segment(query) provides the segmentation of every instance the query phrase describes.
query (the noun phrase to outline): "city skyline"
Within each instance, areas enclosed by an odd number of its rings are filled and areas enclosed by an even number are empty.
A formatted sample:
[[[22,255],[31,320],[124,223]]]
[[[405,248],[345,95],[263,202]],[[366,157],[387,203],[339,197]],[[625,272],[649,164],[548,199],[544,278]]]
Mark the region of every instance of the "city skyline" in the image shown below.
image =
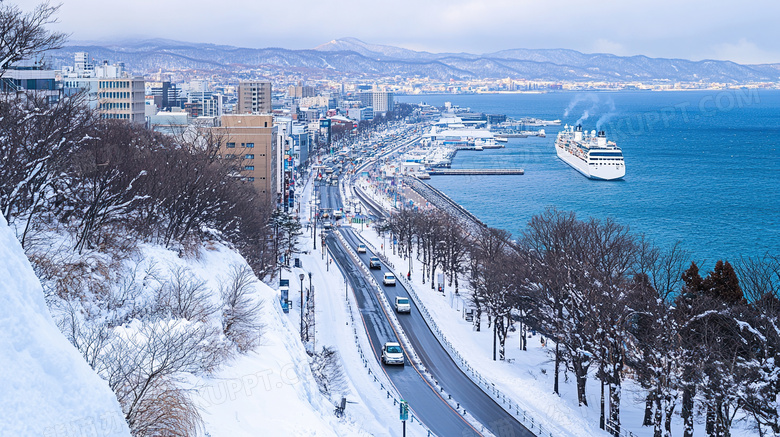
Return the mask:
[[[353,0],[332,3],[304,0],[296,2],[294,9],[282,2],[237,2],[218,8],[204,0],[153,2],[147,0],[107,5],[96,0],[65,0],[57,14],[58,23],[50,25],[51,29],[69,33],[71,42],[159,38],[257,48],[272,47],[307,49],[344,37],[354,37],[371,44],[387,45],[428,52],[466,52],[480,54],[515,48],[565,48],[587,53],[603,53],[697,60],[708,59],[729,60],[743,64],[780,63],[780,31],[771,21],[780,14],[780,4],[761,0],[752,2],[747,14],[735,14],[731,4],[724,1],[704,2],[697,0],[682,4],[670,0],[623,2],[612,0],[587,5],[571,0],[518,2],[509,0],[473,1],[468,0],[416,2],[405,0],[367,4]],[[25,11],[32,10],[39,2],[35,0],[11,1]]]

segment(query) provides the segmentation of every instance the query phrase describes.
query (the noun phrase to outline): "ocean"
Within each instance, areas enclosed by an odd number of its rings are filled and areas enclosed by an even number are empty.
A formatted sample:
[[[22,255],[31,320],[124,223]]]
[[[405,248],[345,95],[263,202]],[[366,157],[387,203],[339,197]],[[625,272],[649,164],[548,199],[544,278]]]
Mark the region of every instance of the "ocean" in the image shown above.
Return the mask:
[[[562,126],[545,126],[546,138],[510,139],[503,149],[459,152],[453,162],[452,168],[523,168],[526,174],[519,176],[433,176],[429,183],[442,191],[491,226],[506,229],[516,237],[523,231],[529,219],[549,206],[573,211],[582,219],[611,217],[634,232],[643,234],[662,248],[679,241],[692,260],[709,270],[719,258],[734,263],[741,257],[754,257],[769,253],[780,256],[780,90],[740,90],[715,91],[629,91],[615,92],[398,96],[396,101],[441,106],[446,102],[477,112],[506,115],[513,118],[531,117],[562,120]],[[579,121],[587,131],[600,128],[623,149],[626,165],[626,177],[620,181],[594,181],[586,178],[557,158],[554,147],[555,136],[564,124],[575,124]]]

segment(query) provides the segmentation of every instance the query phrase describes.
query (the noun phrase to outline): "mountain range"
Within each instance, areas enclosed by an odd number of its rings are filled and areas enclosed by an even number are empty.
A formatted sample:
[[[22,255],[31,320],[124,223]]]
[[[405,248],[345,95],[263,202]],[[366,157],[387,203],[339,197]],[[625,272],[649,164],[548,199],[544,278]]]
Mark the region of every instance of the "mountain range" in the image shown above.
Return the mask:
[[[295,50],[280,48],[245,48],[223,45],[156,39],[105,44],[99,43],[83,43],[70,45],[49,53],[54,68],[73,64],[74,52],[87,51],[94,60],[124,63],[132,70],[138,73],[156,72],[160,69],[192,69],[216,71],[237,71],[256,68],[274,70],[292,70],[329,77],[350,76],[379,77],[427,77],[434,80],[456,80],[505,78],[554,81],[577,81],[644,82],[661,81],[742,83],[780,80],[780,64],[744,65],[728,61],[711,60],[695,61],[680,59],[652,58],[645,56],[621,56],[600,53],[588,54],[566,49],[514,49],[481,54],[459,53],[433,53],[383,45],[369,44],[354,38],[343,38],[330,41],[313,49]]]

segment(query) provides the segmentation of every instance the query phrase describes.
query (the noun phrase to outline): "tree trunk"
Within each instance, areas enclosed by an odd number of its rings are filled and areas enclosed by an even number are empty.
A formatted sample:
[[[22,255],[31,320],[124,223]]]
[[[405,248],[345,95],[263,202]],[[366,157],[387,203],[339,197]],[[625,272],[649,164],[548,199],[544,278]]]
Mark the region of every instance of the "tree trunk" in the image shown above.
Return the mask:
[[[672,437],[671,424],[672,419],[675,407],[675,402],[673,402],[671,398],[667,397],[666,402],[666,409],[665,414],[664,427],[665,437]]]
[[[610,417],[611,427],[615,436],[619,436],[620,432],[620,412],[621,390],[621,386],[619,383],[620,379],[617,379],[618,382],[614,384],[610,384]],[[612,378],[615,378],[614,374]],[[619,378],[618,374],[616,378]]]
[[[521,350],[526,351],[527,351],[527,336],[526,338],[527,331],[526,325],[524,322],[524,317],[521,317],[521,324],[520,331],[521,335],[520,338],[520,342]]]
[[[660,396],[656,395],[655,398],[655,404],[654,421],[653,419],[654,425],[654,437],[662,437],[663,430],[662,429],[662,402]]]
[[[583,358],[576,356],[572,356],[572,364],[574,368],[575,376],[576,380],[578,401],[579,405],[583,405],[587,406],[588,404],[586,396],[586,389],[588,365]]]
[[[605,396],[604,381],[600,379],[600,387],[601,391],[600,402],[600,414],[599,425],[600,429],[605,430]]]
[[[711,405],[707,405],[705,419],[705,431],[708,436],[716,436],[715,427],[715,410]]]
[[[656,391],[652,390],[648,392],[646,397],[644,414],[642,426],[649,426],[653,424],[653,408],[655,396],[654,393]]]
[[[693,420],[693,409],[694,407],[693,400],[695,393],[695,389],[691,384],[686,384],[683,389],[682,408],[681,414],[684,422],[684,432],[683,437],[693,437],[694,433]]]
[[[493,327],[493,361],[496,361],[496,349],[497,325],[494,320]]]
[[[560,396],[559,389],[559,378],[560,356],[559,344],[556,338],[555,353],[554,376],[554,393]]]

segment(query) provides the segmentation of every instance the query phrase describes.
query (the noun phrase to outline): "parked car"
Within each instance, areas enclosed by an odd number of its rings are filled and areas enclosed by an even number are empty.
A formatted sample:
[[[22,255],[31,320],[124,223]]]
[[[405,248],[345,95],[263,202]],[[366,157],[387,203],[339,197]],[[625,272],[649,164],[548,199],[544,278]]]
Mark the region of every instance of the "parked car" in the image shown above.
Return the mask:
[[[381,262],[379,258],[377,257],[372,257],[370,258],[369,267],[372,269],[381,269]]]
[[[404,365],[404,358],[403,351],[399,343],[395,342],[386,342],[382,348],[381,360],[383,364],[397,364]]]
[[[366,253],[367,251],[366,245],[364,244],[359,244],[357,248],[357,252],[360,253]]]
[[[395,297],[395,309],[397,313],[410,313],[411,307],[409,299],[405,297]]]
[[[392,273],[386,272],[383,278],[383,282],[385,286],[395,286],[396,284],[396,279],[394,275]]]

